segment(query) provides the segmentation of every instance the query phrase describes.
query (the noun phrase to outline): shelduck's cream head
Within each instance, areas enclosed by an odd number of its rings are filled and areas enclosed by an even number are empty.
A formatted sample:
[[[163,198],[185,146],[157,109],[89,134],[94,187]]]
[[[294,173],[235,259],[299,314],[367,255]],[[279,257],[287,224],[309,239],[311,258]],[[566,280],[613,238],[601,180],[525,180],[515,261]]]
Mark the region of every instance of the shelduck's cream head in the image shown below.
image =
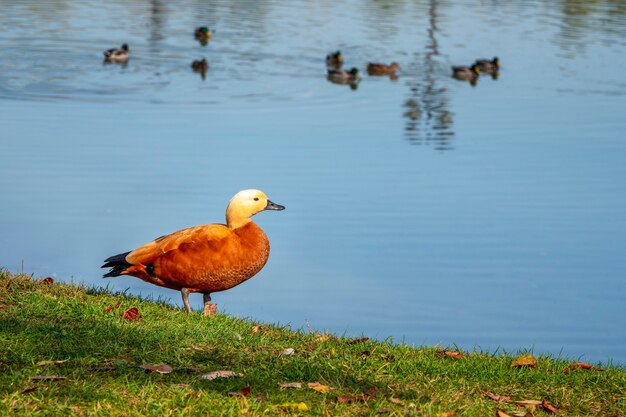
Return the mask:
[[[252,189],[239,191],[231,200],[226,210],[226,216],[227,226],[231,229],[235,229],[241,227],[250,222],[253,215],[265,210],[285,210],[284,206],[271,202],[263,191]]]

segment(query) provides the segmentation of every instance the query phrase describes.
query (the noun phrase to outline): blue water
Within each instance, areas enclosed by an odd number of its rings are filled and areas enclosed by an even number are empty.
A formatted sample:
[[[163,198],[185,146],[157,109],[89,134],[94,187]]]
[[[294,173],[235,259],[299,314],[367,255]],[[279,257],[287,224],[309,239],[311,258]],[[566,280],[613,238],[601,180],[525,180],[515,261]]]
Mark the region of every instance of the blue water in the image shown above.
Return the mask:
[[[158,236],[196,224],[223,222],[227,202],[239,189],[259,188],[288,210],[259,214],[255,219],[271,239],[272,251],[268,265],[252,280],[213,297],[220,310],[239,316],[342,334],[367,336],[419,345],[443,344],[497,352],[523,349],[570,358],[626,364],[626,80],[626,8],[621,1],[536,1],[514,2],[365,1],[317,2],[277,0],[264,2],[131,2],[0,2],[0,196],[0,267],[29,273],[168,299],[180,306],[180,294],[128,277],[103,281],[100,268],[103,258],[138,246]],[[449,66],[498,55],[503,65],[498,79],[482,75],[475,86],[451,78]],[[340,48],[349,67],[359,67],[363,78],[356,90],[326,81],[324,56]],[[368,61],[400,62],[399,80],[368,76],[363,68]],[[103,65],[102,50],[129,43],[132,57],[127,65]],[[206,47],[193,40],[193,28],[205,24],[216,32]],[[210,63],[205,80],[190,70],[191,61],[205,57]],[[199,310],[202,297],[195,295],[191,304]]]

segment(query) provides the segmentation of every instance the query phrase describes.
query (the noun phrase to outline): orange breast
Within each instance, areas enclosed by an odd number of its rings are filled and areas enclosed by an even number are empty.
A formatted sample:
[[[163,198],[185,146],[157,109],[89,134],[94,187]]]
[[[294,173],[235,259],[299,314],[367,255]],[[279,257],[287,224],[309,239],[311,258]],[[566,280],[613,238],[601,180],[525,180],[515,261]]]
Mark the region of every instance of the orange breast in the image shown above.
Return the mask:
[[[134,265],[128,268],[124,273],[164,287],[175,289],[188,288],[190,292],[203,292],[207,293],[226,290],[233,287],[250,278],[260,271],[268,260],[270,248],[269,241],[264,232],[253,222],[249,222],[245,226],[232,230],[223,225],[214,224],[185,229],[162,238],[143,246],[132,252],[125,259]]]

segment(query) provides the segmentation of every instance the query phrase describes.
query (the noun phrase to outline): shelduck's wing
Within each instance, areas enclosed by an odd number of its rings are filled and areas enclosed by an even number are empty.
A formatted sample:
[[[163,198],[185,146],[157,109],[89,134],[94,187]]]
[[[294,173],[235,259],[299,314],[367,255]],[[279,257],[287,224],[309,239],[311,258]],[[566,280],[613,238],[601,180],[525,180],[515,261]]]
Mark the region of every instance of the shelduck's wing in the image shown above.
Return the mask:
[[[214,243],[218,246],[220,241],[222,241],[232,233],[225,225],[219,224],[208,224],[184,229],[156,239],[130,252],[126,257],[126,261],[134,265],[142,264],[145,265],[152,264],[158,258],[168,253],[179,250],[182,247],[188,247],[188,245]]]

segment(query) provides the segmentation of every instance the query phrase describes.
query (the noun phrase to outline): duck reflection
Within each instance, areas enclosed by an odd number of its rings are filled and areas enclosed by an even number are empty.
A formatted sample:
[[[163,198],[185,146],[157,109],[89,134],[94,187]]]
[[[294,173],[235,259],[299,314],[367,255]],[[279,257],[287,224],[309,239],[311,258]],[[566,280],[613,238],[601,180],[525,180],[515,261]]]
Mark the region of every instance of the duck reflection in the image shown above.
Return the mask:
[[[197,73],[201,75],[202,80],[205,80],[207,71],[209,66],[207,61],[203,58],[202,60],[194,60],[191,65],[192,70]]]
[[[352,90],[356,90],[361,79],[358,69],[353,67],[350,71],[339,69],[327,69],[327,80],[335,84],[344,85],[349,85]]]

